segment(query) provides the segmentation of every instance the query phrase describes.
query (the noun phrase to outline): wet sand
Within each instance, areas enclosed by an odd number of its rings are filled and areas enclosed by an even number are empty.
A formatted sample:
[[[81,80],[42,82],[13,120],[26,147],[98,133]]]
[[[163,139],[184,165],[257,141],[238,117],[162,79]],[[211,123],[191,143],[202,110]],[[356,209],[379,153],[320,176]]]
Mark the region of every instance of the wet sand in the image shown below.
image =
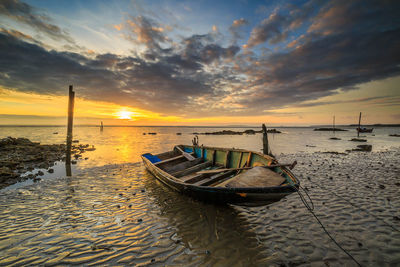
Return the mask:
[[[74,177],[45,180],[30,186],[2,191],[0,198],[0,265],[129,265],[234,266],[354,266],[353,262],[329,239],[295,193],[280,201],[267,206],[257,207],[217,206],[200,202],[174,192],[160,184],[146,171],[141,163],[112,165],[87,169]],[[400,148],[382,152],[352,152],[348,154],[301,153],[278,156],[281,162],[299,161],[294,171],[313,199],[316,213],[334,238],[364,266],[400,266],[400,163]]]

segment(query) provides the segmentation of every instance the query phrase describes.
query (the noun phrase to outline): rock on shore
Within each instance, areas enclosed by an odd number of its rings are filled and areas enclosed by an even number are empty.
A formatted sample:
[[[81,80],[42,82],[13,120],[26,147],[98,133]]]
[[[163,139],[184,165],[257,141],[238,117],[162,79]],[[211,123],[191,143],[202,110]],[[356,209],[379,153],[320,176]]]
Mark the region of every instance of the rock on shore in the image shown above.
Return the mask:
[[[47,169],[51,172],[50,167],[54,165],[54,162],[65,159],[66,145],[62,144],[42,145],[37,142],[33,142],[26,138],[19,138],[7,137],[0,140],[0,188],[18,181],[30,178],[34,178],[41,174],[32,175],[24,177],[20,175],[36,168]],[[90,145],[73,145],[72,147],[71,154],[75,156],[82,154]]]

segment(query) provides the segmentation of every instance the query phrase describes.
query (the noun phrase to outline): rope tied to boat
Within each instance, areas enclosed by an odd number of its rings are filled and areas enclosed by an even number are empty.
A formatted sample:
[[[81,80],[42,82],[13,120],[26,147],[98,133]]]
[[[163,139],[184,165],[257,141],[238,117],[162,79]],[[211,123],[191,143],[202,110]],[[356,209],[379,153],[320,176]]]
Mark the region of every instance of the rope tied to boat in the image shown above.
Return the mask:
[[[298,189],[297,187],[292,185],[292,186],[298,194],[299,195],[301,200],[308,211],[310,212],[320,225],[324,231],[328,236],[336,245],[339,248],[351,258],[358,266],[362,266],[353,256],[336,241],[327,230],[321,221],[314,212],[314,206],[313,202],[311,198],[305,189],[299,185]],[[307,203],[306,199],[300,191],[301,188],[307,197],[310,201],[310,205],[309,203]]]

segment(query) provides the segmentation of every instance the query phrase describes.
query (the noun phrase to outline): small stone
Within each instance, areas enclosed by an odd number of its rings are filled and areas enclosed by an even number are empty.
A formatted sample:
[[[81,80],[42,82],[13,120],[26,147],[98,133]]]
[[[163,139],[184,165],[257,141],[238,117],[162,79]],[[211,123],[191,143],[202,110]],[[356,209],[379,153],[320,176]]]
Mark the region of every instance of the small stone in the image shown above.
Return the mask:
[[[131,208],[132,206],[132,204],[131,204],[127,207]]]
[[[152,260],[151,258],[151,262],[155,262],[155,261],[154,257]]]
[[[42,176],[45,174],[43,172],[39,170],[37,173],[37,175]]]
[[[358,242],[358,246],[361,247],[364,245],[360,242]]]
[[[207,251],[206,249],[205,254],[210,255],[211,253],[208,249]]]
[[[379,185],[380,190],[381,189],[385,189],[385,186],[383,185]]]
[[[145,189],[142,189],[141,192],[145,192]]]
[[[141,219],[136,220],[139,222],[140,222],[144,221]]]
[[[49,173],[54,173],[54,169],[50,168],[48,170]]]
[[[117,208],[120,208],[120,205],[117,205]]]

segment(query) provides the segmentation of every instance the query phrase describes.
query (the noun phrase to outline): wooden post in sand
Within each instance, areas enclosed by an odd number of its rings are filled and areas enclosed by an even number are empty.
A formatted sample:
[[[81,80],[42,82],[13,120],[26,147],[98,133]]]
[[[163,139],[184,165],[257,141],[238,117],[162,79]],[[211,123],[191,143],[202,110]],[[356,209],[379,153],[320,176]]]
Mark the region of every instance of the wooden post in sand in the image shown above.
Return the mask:
[[[357,137],[359,138],[360,127],[361,117],[361,113],[360,111],[359,120],[357,132]]]
[[[263,140],[263,154],[268,155],[269,155],[268,151],[269,149],[268,145],[268,141],[267,130],[265,124],[262,124]]]
[[[71,84],[69,87],[69,91],[68,112],[68,117],[67,134],[67,138],[66,163],[66,174],[67,176],[71,176],[71,157],[72,139],[73,119],[74,104],[74,100],[75,92],[73,91],[73,87]]]

